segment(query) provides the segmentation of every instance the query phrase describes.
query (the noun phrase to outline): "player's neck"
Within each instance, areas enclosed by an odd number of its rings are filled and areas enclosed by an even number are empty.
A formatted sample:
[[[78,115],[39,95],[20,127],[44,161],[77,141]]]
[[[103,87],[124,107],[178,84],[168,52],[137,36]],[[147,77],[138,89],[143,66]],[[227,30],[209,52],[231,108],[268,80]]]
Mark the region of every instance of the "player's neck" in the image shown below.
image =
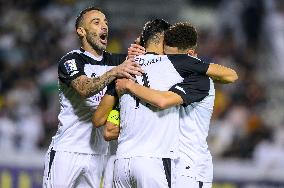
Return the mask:
[[[96,57],[100,57],[102,55],[103,51],[101,50],[96,50],[87,43],[82,42],[84,43],[82,43],[82,48],[86,51],[90,53]]]
[[[158,54],[161,55],[163,54],[163,48],[161,48],[155,45],[150,45],[146,48],[146,52],[153,52]]]

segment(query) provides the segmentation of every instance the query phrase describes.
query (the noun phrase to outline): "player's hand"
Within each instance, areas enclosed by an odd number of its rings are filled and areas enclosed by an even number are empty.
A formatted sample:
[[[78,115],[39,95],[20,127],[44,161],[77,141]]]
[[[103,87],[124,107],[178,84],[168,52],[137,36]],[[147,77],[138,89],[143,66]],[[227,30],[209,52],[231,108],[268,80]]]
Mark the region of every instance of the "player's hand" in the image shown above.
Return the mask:
[[[128,49],[128,58],[133,58],[138,55],[142,55],[145,54],[146,50],[145,52],[145,48],[137,44],[131,44],[131,45]]]
[[[130,84],[134,83],[134,82],[128,79],[124,79],[126,78],[122,79],[118,79],[115,81],[116,85],[116,91],[118,95],[119,96],[120,96],[126,93],[128,89],[129,85]]]
[[[121,64],[114,68],[113,67],[114,75],[118,78],[128,78],[134,80],[135,80],[135,75],[136,75],[140,76],[143,71],[140,66],[132,59],[127,59]]]
[[[104,129],[103,135],[105,140],[107,141],[116,140],[118,138],[120,130],[119,126],[118,126],[115,124],[110,122],[106,122]]]

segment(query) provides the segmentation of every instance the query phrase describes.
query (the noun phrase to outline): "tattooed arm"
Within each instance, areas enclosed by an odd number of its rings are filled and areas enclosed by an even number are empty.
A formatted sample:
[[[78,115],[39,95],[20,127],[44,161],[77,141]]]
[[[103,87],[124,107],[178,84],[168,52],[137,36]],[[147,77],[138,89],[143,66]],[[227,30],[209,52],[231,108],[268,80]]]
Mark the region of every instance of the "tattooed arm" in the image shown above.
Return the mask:
[[[100,77],[92,78],[88,78],[86,75],[82,75],[73,80],[72,80],[71,84],[72,86],[82,97],[87,98],[96,94],[102,90],[110,83],[116,78],[126,77],[127,78],[134,79],[131,75],[131,74],[136,75],[140,75],[140,71],[141,73],[142,71],[139,65],[134,62],[130,60],[126,60],[125,62],[120,65],[116,67],[115,67],[101,76]]]
[[[80,76],[72,81],[71,84],[74,89],[80,94],[80,96],[87,98],[96,94],[102,90],[110,83],[116,78],[112,71],[109,71],[99,77],[93,78],[88,78],[88,77],[84,75]]]

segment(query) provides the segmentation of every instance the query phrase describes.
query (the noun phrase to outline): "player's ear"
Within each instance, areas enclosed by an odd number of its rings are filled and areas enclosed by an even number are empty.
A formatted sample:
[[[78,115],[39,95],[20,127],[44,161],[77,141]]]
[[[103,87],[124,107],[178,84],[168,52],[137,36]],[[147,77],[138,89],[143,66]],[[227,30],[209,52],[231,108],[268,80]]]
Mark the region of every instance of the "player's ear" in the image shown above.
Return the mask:
[[[84,28],[82,27],[78,27],[76,30],[77,33],[79,37],[83,37],[86,36],[86,32]]]
[[[194,49],[189,49],[187,53],[192,56],[195,57],[197,57],[197,54]]]

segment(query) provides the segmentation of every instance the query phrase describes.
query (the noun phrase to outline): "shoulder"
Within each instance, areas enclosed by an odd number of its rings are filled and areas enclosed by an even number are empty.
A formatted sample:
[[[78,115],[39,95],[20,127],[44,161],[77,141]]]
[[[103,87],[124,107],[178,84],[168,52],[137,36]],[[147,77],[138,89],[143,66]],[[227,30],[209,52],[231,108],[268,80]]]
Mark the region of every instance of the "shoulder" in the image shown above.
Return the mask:
[[[83,59],[82,52],[81,54],[80,50],[74,50],[72,51],[71,51],[65,54],[59,61],[59,63],[63,63],[69,60],[73,60],[71,59],[77,60],[81,60]]]
[[[202,62],[202,60],[198,58],[191,56],[187,54],[174,54],[172,55],[167,55],[168,59],[173,62],[178,63],[190,62],[194,63],[198,62]]]
[[[104,50],[103,56],[103,60],[106,65],[112,66],[116,66],[120,64],[126,59],[127,55],[125,54],[118,54],[106,52]]]

